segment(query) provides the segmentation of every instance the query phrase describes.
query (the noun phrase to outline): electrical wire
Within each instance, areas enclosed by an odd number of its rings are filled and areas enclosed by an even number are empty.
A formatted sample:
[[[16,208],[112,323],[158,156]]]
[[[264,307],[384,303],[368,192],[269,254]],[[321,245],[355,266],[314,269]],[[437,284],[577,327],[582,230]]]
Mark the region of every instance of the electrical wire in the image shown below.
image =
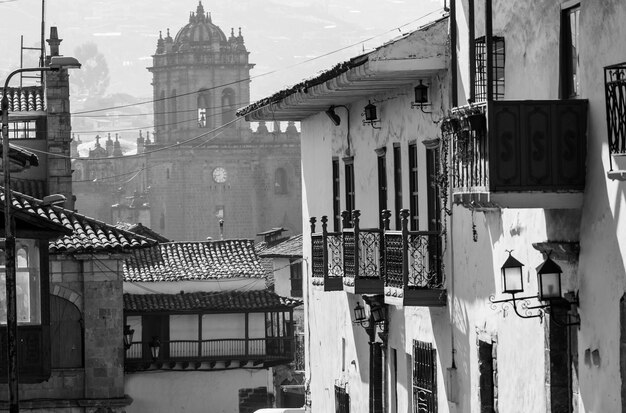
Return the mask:
[[[137,106],[163,101],[191,95],[224,87],[244,82],[248,82],[255,79],[284,71],[334,54],[346,50],[396,31],[402,28],[417,22],[436,13],[441,13],[444,9],[440,8],[421,16],[407,23],[373,36],[357,42],[305,60],[297,63],[256,75],[219,85],[213,86],[196,91],[188,92],[171,96],[154,99],[135,103],[82,111],[73,113],[77,115],[85,114],[108,110]]]

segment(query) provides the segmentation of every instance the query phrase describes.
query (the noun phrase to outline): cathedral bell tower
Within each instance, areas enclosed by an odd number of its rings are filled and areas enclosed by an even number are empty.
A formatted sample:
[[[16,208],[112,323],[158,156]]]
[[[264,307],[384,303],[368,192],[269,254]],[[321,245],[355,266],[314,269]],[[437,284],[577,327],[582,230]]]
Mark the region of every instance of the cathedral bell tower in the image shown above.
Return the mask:
[[[212,22],[211,14],[205,11],[200,1],[195,12],[190,12],[189,21],[172,39],[168,28],[165,37],[159,33],[156,52],[153,56],[153,66],[147,69],[153,74],[154,117],[155,133],[154,144],[165,145],[184,141],[223,126],[221,139],[238,140],[250,129],[246,122],[234,122],[236,109],[249,104],[249,71],[255,65],[248,63],[248,54],[240,28],[236,36],[233,28],[228,38],[217,25]],[[207,140],[212,135],[207,134]]]

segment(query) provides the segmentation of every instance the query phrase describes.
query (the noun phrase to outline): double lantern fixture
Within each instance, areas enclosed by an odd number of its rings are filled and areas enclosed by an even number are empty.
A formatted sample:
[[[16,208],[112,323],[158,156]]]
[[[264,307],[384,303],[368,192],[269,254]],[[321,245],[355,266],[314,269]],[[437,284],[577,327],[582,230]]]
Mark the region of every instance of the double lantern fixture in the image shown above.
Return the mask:
[[[358,302],[354,309],[354,324],[358,324],[366,330],[369,330],[374,328],[379,324],[385,323],[385,310],[383,305],[376,301],[372,301],[370,304],[370,315],[371,316],[367,317],[365,308]]]
[[[510,255],[501,267],[502,285],[502,293],[512,295],[509,299],[496,300],[492,294],[489,298],[494,310],[497,304],[511,303],[515,314],[522,318],[542,318],[546,312],[555,307],[567,308],[578,305],[578,299],[570,300],[563,298],[561,281],[562,271],[561,267],[552,260],[549,254],[543,263],[536,268],[537,276],[538,292],[536,296],[530,296],[520,297],[515,294],[524,293],[522,268],[523,264],[512,256],[512,251],[507,251]],[[577,315],[571,315],[575,321],[562,323],[555,320],[558,324],[571,325],[580,325],[580,320]],[[545,304],[530,306],[530,299],[535,299]]]

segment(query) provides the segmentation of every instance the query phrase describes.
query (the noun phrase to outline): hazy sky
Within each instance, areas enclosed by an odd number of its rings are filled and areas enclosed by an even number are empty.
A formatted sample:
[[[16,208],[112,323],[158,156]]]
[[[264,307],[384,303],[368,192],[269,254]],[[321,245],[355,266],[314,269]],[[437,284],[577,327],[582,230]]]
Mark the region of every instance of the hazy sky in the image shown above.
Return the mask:
[[[257,64],[252,71],[251,96],[253,101],[312,76],[340,62],[376,47],[441,15],[438,11],[418,21],[421,16],[443,8],[443,0],[222,0],[218,2],[204,0],[205,11],[211,12],[213,23],[219,26],[228,37],[232,26],[236,31],[241,27],[247,49],[250,53],[250,62]],[[46,39],[51,25],[57,26],[62,39],[61,54],[72,55],[76,47],[89,41],[95,42],[107,60],[111,80],[108,93],[124,92],[140,97],[151,97],[151,75],[146,69],[151,63],[151,56],[155,51],[159,31],[170,29],[172,37],[188,22],[190,12],[196,9],[199,0],[164,1],[160,0],[44,0],[46,8]],[[20,35],[24,35],[25,46],[39,45],[42,0],[0,0],[0,14],[3,22],[0,26],[0,73],[3,84],[8,72],[20,66]],[[375,36],[364,43],[307,63],[301,63]],[[27,52],[24,66],[36,64],[33,52]],[[271,75],[253,78],[269,71],[278,71]]]

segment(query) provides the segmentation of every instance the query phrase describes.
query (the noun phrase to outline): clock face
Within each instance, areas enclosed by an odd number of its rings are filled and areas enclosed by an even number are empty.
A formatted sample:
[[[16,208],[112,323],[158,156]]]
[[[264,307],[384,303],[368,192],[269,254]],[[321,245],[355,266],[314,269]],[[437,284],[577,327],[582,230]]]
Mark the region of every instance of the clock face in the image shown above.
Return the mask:
[[[215,182],[219,183],[223,183],[225,182],[227,178],[227,174],[226,170],[222,167],[218,167],[213,170],[212,176]]]

